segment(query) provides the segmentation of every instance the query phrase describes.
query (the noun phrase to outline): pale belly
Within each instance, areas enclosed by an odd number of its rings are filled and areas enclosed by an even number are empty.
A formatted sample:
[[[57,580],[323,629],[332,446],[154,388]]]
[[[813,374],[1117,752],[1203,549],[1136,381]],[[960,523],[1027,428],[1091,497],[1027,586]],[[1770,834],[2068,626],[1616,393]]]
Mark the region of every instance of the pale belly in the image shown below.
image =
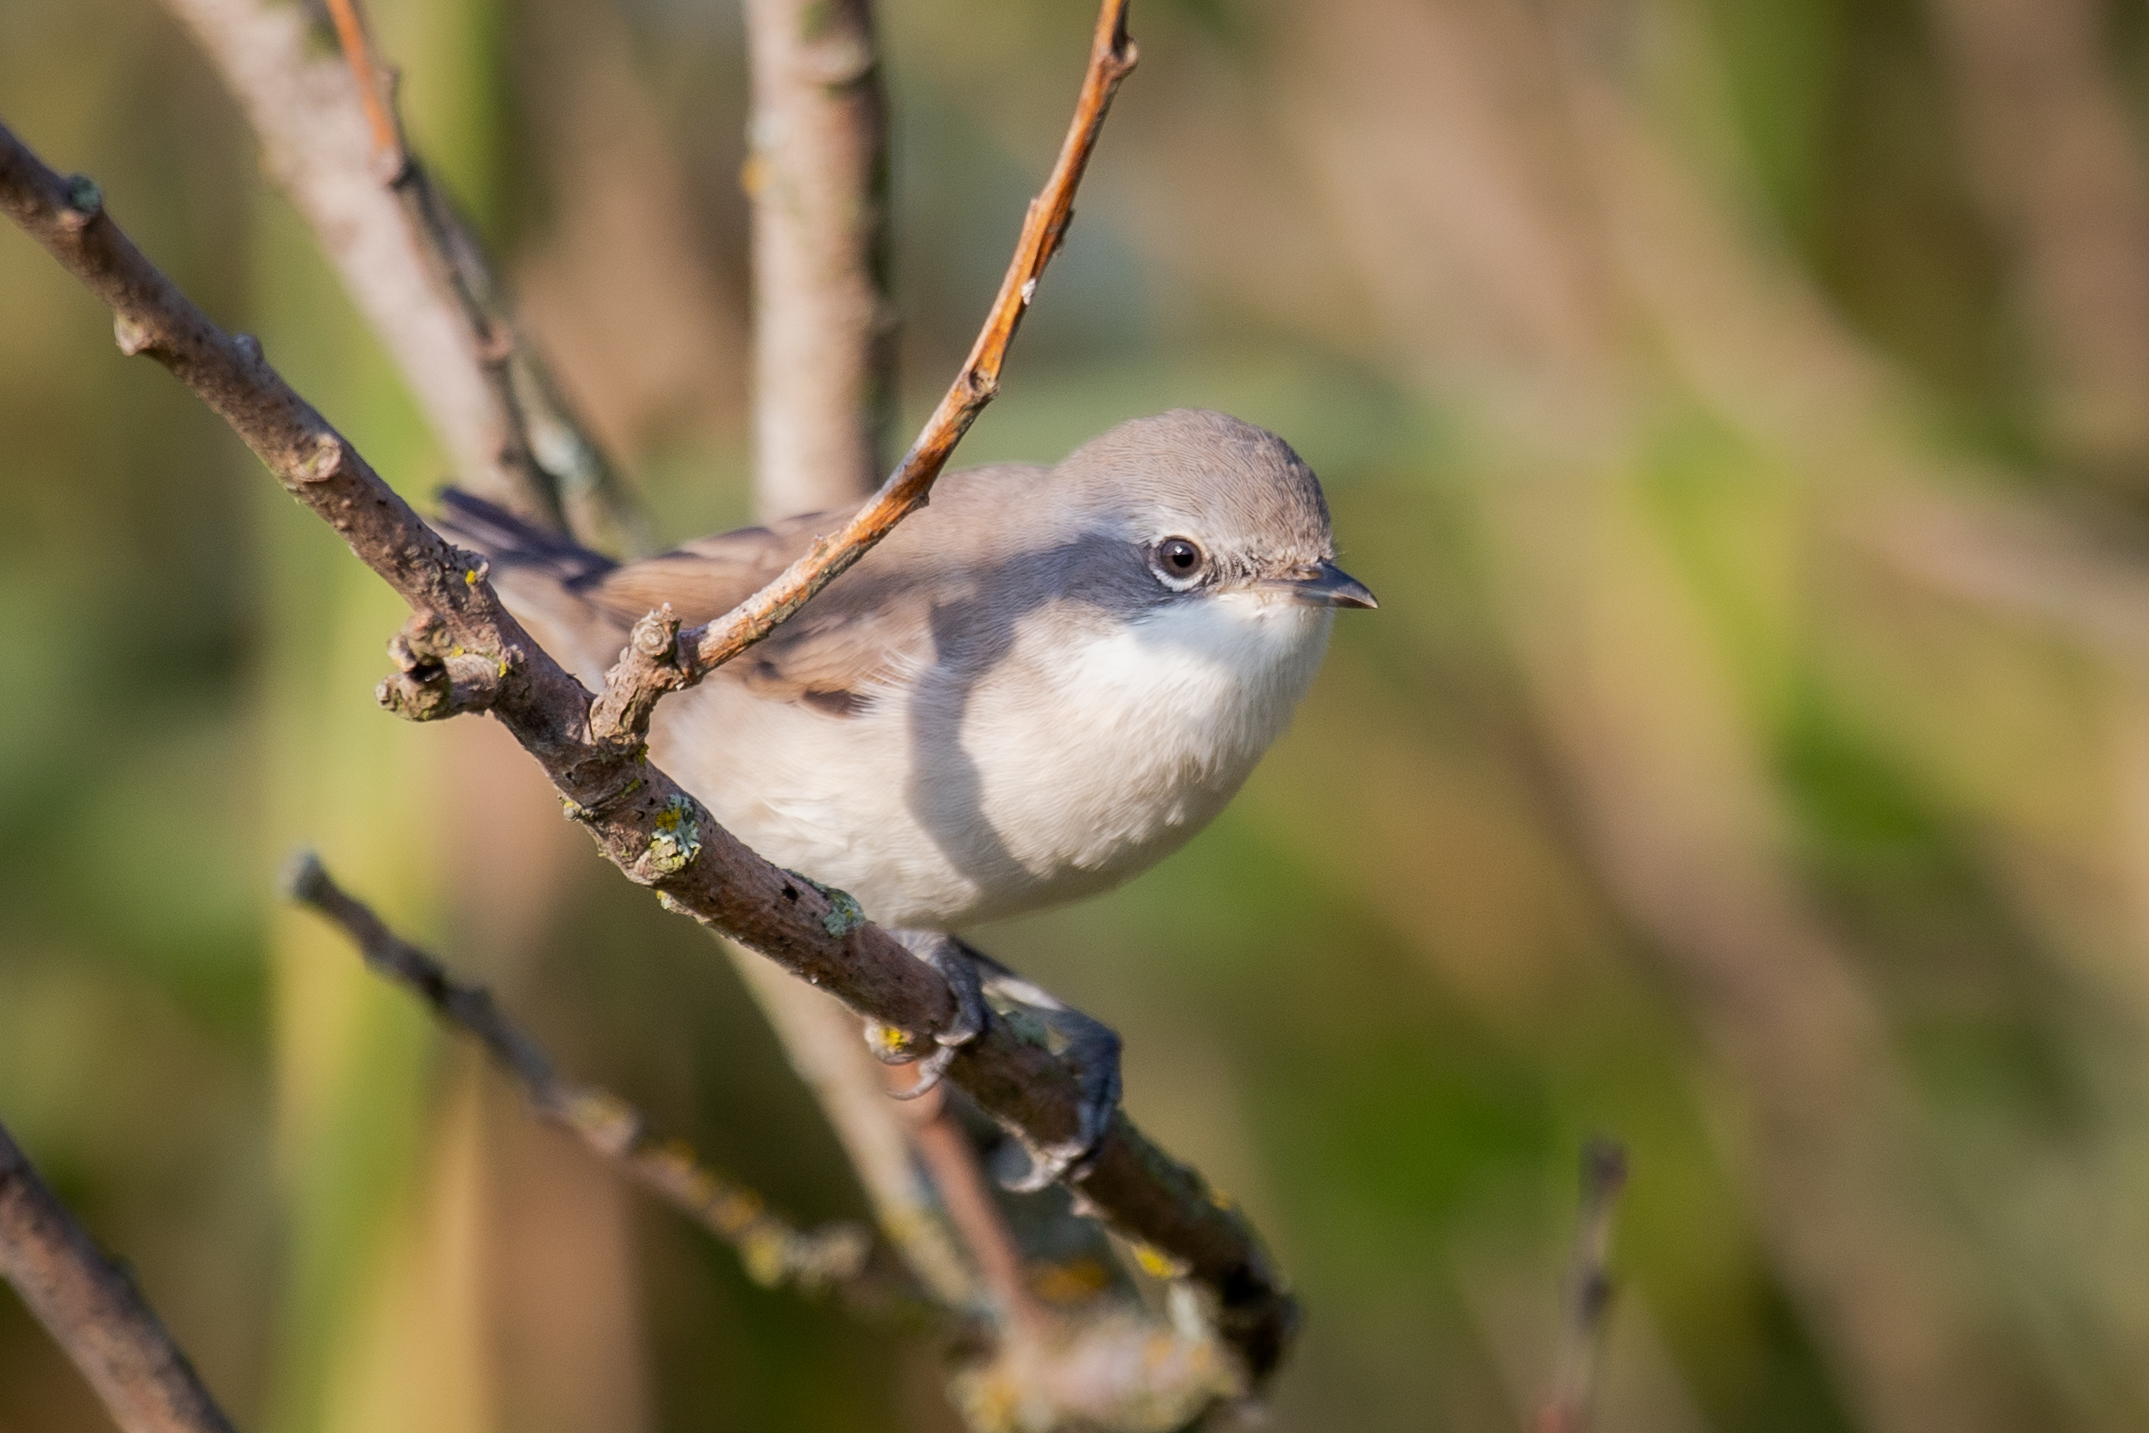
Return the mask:
[[[1329,614],[1249,598],[1236,607],[1214,600],[1181,620],[1127,627],[1080,642],[1019,638],[1005,660],[974,682],[931,672],[848,718],[763,699],[720,678],[661,707],[651,754],[735,833],[771,861],[852,893],[874,919],[890,926],[953,929],[1055,905],[1109,888],[1160,859],[1196,834],[1236,792],[1308,688],[1325,646]]]

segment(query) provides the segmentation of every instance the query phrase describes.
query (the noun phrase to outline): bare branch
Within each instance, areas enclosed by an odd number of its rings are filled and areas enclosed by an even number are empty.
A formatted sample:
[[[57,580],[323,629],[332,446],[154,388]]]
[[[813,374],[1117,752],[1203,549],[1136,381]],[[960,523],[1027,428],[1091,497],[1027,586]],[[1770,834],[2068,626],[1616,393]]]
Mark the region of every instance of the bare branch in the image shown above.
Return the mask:
[[[263,166],[308,221],[355,303],[385,344],[462,483],[536,521],[552,519],[546,505],[504,455],[514,438],[492,398],[460,317],[442,286],[433,279],[383,174],[375,169],[368,123],[344,66],[315,56],[303,7],[260,0],[164,0],[168,8],[192,31],[245,111],[262,145]]]
[[[657,888],[666,904],[745,942],[921,1050],[956,1019],[956,1002],[945,981],[864,916],[852,899],[768,864],[726,831],[635,744],[598,739],[590,728],[591,695],[528,637],[500,602],[478,560],[443,541],[266,362],[256,342],[228,337],[146,260],[106,214],[94,183],[60,178],[0,127],[0,208],[112,308],[122,351],[155,357],[224,418],[298,500],[329,524],[454,649],[491,658],[499,681],[490,710],[545,769],[575,817],[630,879]],[[1248,1223],[1213,1195],[1198,1174],[1156,1149],[1119,1113],[1091,1160],[1067,1182],[1108,1219],[1214,1297],[1220,1329],[1257,1380],[1275,1367],[1291,1336],[1297,1312]],[[948,1074],[1001,1124],[1040,1149],[1073,1140],[1081,1129],[1078,1076],[1049,1051],[997,1020],[959,1052]]]
[[[601,449],[561,401],[546,368],[518,332],[481,240],[409,144],[397,105],[396,75],[375,53],[359,0],[327,0],[339,42],[373,134],[375,164],[400,202],[412,234],[436,279],[455,300],[472,353],[481,367],[507,441],[502,454],[559,525],[587,545],[603,550],[615,549],[623,538],[639,539],[640,517]]]
[[[1599,1354],[1614,1287],[1608,1269],[1613,1217],[1627,1178],[1627,1155],[1620,1143],[1593,1138],[1583,1148],[1580,1207],[1565,1295],[1559,1350],[1551,1395],[1539,1411],[1534,1424],[1535,1433],[1587,1433],[1591,1425]]]
[[[284,878],[290,897],[334,922],[353,940],[370,969],[420,996],[439,1019],[478,1039],[519,1083],[535,1109],[640,1186],[668,1202],[737,1249],[751,1277],[767,1287],[792,1282],[807,1290],[834,1288],[855,1282],[865,1271],[872,1241],[864,1229],[849,1223],[804,1232],[768,1209],[758,1194],[700,1163],[688,1145],[655,1134],[640,1111],[609,1091],[562,1078],[537,1040],[502,1013],[488,989],[456,981],[436,958],[396,936],[371,909],[338,887],[312,852],[296,855]]]
[[[0,1273],[77,1366],[124,1433],[232,1433],[232,1426],[124,1269],[107,1259],[46,1185],[4,1126],[0,1126]]]

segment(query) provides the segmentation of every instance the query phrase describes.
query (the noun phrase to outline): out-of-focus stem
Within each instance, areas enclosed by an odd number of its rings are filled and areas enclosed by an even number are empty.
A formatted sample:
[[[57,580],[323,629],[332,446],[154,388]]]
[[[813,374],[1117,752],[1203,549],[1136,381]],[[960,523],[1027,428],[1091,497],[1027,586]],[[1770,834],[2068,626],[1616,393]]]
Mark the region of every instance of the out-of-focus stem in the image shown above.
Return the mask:
[[[2086,0],[1927,0],[1959,114],[1971,179],[1990,223],[2010,255],[2016,300],[2042,364],[2047,418],[2061,456],[2086,461],[2136,487],[2149,482],[2149,185],[2123,93],[2104,53],[2105,6]]]
[[[107,1259],[46,1185],[4,1126],[0,1126],[0,1273],[77,1366],[124,1433],[233,1433],[231,1424],[125,1272]]]
[[[1558,1356],[1551,1393],[1536,1415],[1535,1433],[1587,1433],[1591,1425],[1600,1349],[1613,1291],[1608,1265],[1613,1217],[1628,1174],[1625,1148],[1610,1140],[1592,1139],[1583,1149],[1580,1207],[1565,1295]]]
[[[877,481],[880,431],[892,384],[893,327],[886,291],[886,110],[868,0],[750,0],[746,7],[753,101],[745,185],[753,202],[755,496],[757,516],[765,520],[855,502]],[[784,976],[750,951],[725,944],[802,1077],[821,1103],[876,1209],[880,1223],[922,1284],[952,1309],[976,1309],[983,1301],[970,1264],[959,1250],[931,1181],[913,1154],[912,1123],[888,1096],[885,1068],[867,1051],[858,1019],[820,992]]]
[[[755,487],[757,507],[765,518],[839,507],[870,491],[880,477],[879,446],[892,406],[893,321],[888,295],[886,108],[868,0],[748,0],[746,12],[753,98],[745,186],[753,202]]]

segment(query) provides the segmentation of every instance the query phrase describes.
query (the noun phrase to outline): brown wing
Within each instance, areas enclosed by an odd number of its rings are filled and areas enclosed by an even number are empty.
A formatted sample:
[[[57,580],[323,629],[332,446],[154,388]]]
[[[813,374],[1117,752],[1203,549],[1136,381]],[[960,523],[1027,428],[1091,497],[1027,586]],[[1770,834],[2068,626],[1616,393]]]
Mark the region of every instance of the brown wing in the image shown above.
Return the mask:
[[[773,636],[738,659],[732,670],[748,687],[772,699],[801,701],[830,715],[848,716],[862,709],[872,686],[903,669],[909,652],[930,639],[900,581],[889,581],[891,563],[884,547],[835,582]],[[848,510],[810,515],[699,539],[664,555],[612,569],[582,591],[592,605],[626,625],[667,601],[685,625],[696,625],[719,617],[766,584],[807,551],[816,536],[835,529],[849,516]]]

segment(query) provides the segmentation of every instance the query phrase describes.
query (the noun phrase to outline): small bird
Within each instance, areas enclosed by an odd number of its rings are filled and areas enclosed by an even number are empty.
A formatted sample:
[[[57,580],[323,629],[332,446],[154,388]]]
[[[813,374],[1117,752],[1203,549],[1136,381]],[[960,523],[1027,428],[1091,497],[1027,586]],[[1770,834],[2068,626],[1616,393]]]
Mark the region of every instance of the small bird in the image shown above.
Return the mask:
[[[1280,437],[1222,413],[1184,409],[1120,424],[1052,467],[1006,463],[944,474],[921,509],[758,647],[656,709],[650,754],[730,830],[772,861],[854,894],[866,912],[950,977],[969,1013],[948,1039],[962,1039],[983,1021],[975,965],[1010,988],[1014,977],[952,938],[966,927],[1055,905],[1115,886],[1184,844],[1227,804],[1312,684],[1337,607],[1374,608],[1374,595],[1338,567],[1329,515],[1317,477]],[[454,490],[439,525],[450,538],[489,555],[494,586],[536,640],[594,690],[622,650],[633,622],[664,603],[689,625],[719,617],[778,574],[850,513],[816,513],[697,540],[648,560],[621,565]],[[1073,1016],[1031,986],[1026,995]]]

